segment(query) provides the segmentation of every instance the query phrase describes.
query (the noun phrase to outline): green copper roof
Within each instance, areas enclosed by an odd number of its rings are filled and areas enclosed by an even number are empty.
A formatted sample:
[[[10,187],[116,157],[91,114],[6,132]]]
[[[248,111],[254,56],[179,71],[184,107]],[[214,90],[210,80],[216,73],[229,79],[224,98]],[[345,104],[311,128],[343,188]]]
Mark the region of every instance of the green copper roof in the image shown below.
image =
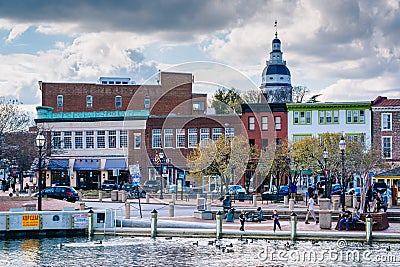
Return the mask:
[[[36,122],[41,122],[80,121],[110,121],[133,120],[146,120],[149,115],[149,111],[145,110],[138,110],[116,111],[104,111],[82,112],[53,112],[53,108],[45,106],[36,106],[37,112],[37,117]]]

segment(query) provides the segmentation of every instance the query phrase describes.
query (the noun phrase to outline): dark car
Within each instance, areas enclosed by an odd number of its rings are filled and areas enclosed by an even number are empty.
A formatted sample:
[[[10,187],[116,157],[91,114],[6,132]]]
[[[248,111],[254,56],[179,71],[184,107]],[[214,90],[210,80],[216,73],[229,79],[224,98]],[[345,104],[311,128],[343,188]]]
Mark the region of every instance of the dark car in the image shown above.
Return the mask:
[[[387,184],[383,182],[377,182],[373,184],[373,190],[378,193],[383,194],[386,192],[387,188]]]
[[[280,186],[279,190],[278,191],[270,192],[264,192],[262,195],[262,199],[265,200],[283,201],[284,200],[284,196],[288,196],[289,194],[289,186]]]
[[[342,192],[341,185],[339,184],[333,184],[331,188],[331,195],[338,195],[342,194]]]
[[[107,191],[116,190],[117,188],[117,186],[116,181],[112,180],[104,180],[101,187],[101,190]]]
[[[64,186],[54,186],[47,188],[42,191],[42,197],[45,197],[59,199],[64,200],[64,199],[70,202],[74,202],[79,200],[78,192],[72,187]]]
[[[154,192],[152,193],[158,192],[161,188],[160,182],[157,180],[147,180],[143,185],[143,189],[147,192]]]
[[[141,188],[138,184],[135,184],[125,183],[122,188],[123,190],[128,191],[128,198],[138,198],[139,195],[141,199],[142,198],[146,197],[146,191]]]

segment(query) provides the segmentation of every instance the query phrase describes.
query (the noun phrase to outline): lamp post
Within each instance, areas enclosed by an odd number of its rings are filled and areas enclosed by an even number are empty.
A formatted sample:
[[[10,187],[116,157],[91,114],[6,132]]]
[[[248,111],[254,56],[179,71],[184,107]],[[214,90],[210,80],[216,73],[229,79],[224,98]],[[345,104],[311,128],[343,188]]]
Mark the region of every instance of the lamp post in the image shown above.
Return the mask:
[[[341,154],[342,172],[341,182],[342,188],[341,197],[342,209],[345,205],[345,186],[344,182],[345,178],[344,177],[345,173],[344,164],[344,159],[345,161],[344,155],[346,147],[346,142],[343,135],[342,136],[339,142],[339,149],[341,150]]]
[[[324,173],[325,183],[324,198],[327,198],[328,196],[328,191],[330,196],[330,182],[328,182],[328,173],[327,166],[328,152],[325,146],[323,153],[324,163]]]
[[[38,180],[38,211],[41,211],[42,209],[42,196],[41,192],[42,176],[42,150],[44,146],[45,142],[45,138],[43,134],[42,133],[38,133],[38,134],[35,141],[36,141],[36,145],[39,150],[38,167],[38,173],[39,171]]]
[[[163,164],[164,160],[164,154],[163,152],[159,152],[159,154],[158,154],[160,159],[161,177],[161,182],[160,180],[161,187],[160,194],[159,198],[162,199],[163,199],[163,179],[164,171],[163,167],[164,168]]]

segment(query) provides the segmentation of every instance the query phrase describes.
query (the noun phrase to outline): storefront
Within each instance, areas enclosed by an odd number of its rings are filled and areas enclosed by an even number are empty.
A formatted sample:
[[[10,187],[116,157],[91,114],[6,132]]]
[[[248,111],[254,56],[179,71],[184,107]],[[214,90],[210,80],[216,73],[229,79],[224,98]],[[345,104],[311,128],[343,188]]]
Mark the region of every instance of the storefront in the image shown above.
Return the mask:
[[[399,205],[400,193],[398,189],[399,189],[400,181],[400,168],[394,168],[394,169],[377,174],[373,176],[373,179],[377,182],[384,182],[387,184],[388,190],[391,190],[392,194],[392,204],[395,205]]]
[[[46,169],[50,171],[51,186],[52,185],[57,185],[70,186],[69,165],[69,160],[67,159],[50,159]]]
[[[76,186],[78,189],[91,190],[100,189],[101,184],[100,159],[76,159],[73,168],[76,173],[75,177],[77,177],[77,182]]]
[[[127,163],[125,159],[107,159],[105,164],[104,171],[105,171],[107,172],[107,176],[104,175],[104,178],[107,177],[108,180],[113,180],[117,182],[117,184],[121,185],[128,182],[132,182],[128,179],[130,178],[129,172],[127,167]]]

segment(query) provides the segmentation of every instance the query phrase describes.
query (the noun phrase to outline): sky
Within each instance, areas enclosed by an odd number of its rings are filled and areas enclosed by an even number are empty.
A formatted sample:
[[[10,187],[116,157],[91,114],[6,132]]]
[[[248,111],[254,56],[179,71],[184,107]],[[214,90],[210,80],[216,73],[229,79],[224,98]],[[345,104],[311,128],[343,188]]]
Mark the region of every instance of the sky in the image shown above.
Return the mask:
[[[95,83],[102,76],[129,77],[137,83],[156,83],[155,74],[159,71],[175,70],[192,71],[198,76],[195,66],[222,66],[235,72],[208,72],[211,77],[201,77],[225,86],[233,86],[243,91],[256,89],[260,84],[262,71],[268,58],[275,32],[274,23],[277,19],[277,32],[282,44],[283,57],[290,69],[293,86],[306,86],[310,91],[309,95],[320,94],[319,100],[327,102],[340,101],[371,101],[380,95],[395,98],[400,98],[400,2],[396,0],[328,0],[202,0],[120,0],[116,1],[94,0],[63,0],[51,1],[30,0],[18,1],[0,0],[0,96],[20,99],[26,109],[33,111],[41,102],[38,81],[51,82],[82,82]],[[251,85],[235,80],[236,73],[251,81]],[[187,70],[183,66],[191,66]]]

